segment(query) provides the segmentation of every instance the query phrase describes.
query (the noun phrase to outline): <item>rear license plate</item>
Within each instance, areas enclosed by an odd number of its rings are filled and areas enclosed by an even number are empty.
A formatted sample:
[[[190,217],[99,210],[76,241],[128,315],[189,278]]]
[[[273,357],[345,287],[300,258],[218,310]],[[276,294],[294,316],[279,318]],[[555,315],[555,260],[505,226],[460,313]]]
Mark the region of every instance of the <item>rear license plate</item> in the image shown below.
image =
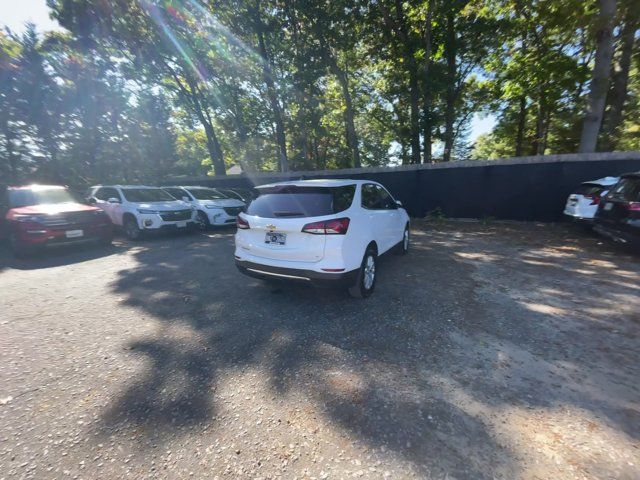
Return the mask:
[[[187,223],[186,221],[179,221],[181,222],[177,222],[176,225],[178,228],[182,228],[186,227]]]
[[[281,245],[285,245],[286,241],[286,234],[282,233],[272,232],[267,232],[265,236],[265,244]]]
[[[605,203],[604,208],[605,211],[609,211],[612,210],[614,204],[612,203]]]
[[[75,238],[82,237],[83,235],[83,230],[69,230],[65,232],[66,237],[69,238]]]

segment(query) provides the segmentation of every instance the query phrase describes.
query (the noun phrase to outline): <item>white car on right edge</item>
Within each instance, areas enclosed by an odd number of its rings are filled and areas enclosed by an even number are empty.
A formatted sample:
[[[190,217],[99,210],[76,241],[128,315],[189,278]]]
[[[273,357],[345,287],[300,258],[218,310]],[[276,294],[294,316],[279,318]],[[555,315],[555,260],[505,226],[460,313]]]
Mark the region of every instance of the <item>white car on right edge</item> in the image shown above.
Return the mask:
[[[610,188],[619,181],[619,177],[608,176],[599,179],[582,183],[568,198],[563,213],[567,216],[574,220],[588,224],[593,222],[601,200],[608,192]]]
[[[302,180],[258,186],[259,196],[250,203],[246,212],[238,214],[235,241],[235,263],[242,273],[257,278],[295,281],[314,284],[349,287],[349,292],[356,297],[366,297],[372,294],[376,285],[378,257],[396,247],[399,252],[407,253],[409,246],[409,216],[399,201],[395,200],[381,184],[367,180]]]

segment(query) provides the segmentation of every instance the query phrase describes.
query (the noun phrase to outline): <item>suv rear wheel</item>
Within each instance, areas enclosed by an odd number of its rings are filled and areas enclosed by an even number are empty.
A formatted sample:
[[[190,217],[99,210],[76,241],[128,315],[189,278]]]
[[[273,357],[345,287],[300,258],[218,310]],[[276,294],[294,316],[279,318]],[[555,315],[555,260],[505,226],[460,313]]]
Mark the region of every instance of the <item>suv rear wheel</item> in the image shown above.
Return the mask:
[[[350,295],[355,298],[365,298],[371,295],[374,290],[377,277],[377,255],[375,249],[370,246],[365,253],[358,274],[355,284],[349,288]]]

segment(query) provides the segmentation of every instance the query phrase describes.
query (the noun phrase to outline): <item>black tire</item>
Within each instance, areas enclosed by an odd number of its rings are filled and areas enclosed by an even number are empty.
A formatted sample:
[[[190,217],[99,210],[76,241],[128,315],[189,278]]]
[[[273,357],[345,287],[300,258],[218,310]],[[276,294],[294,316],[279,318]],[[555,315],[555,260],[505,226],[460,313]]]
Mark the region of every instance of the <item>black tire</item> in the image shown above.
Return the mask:
[[[201,231],[205,231],[209,229],[211,225],[209,221],[208,217],[205,212],[201,211],[197,211],[197,219],[195,224],[195,228]]]
[[[405,255],[407,254],[409,250],[410,240],[410,231],[408,225],[405,228],[403,235],[403,238],[398,247],[397,252],[398,254]]]
[[[355,298],[365,298],[370,296],[374,291],[377,278],[377,254],[374,248],[369,247],[365,253],[359,270],[355,284],[349,288],[349,294]],[[373,278],[369,277],[372,272]],[[373,268],[371,272],[371,267]]]
[[[35,255],[37,251],[35,247],[25,245],[18,240],[16,236],[12,233],[9,237],[9,245],[13,255],[17,258],[27,258]]]
[[[142,232],[138,225],[137,220],[133,216],[127,215],[123,221],[123,227],[125,235],[129,240],[135,241],[140,240],[142,236]]]

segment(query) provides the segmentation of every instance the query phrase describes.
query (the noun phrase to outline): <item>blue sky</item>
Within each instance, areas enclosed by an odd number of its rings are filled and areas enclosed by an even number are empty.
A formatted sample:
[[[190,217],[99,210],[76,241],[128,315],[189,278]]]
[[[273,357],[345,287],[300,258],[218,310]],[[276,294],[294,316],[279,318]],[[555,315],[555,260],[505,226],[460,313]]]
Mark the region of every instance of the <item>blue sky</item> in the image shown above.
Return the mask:
[[[0,12],[2,12],[0,20],[0,25],[8,26],[12,30],[16,32],[20,32],[24,30],[25,23],[31,21],[36,25],[38,31],[42,31],[60,28],[57,22],[49,18],[49,10],[46,4],[46,0],[0,0]],[[473,141],[480,135],[484,133],[490,132],[495,124],[495,118],[491,116],[483,118],[476,114],[472,120],[469,140]]]

